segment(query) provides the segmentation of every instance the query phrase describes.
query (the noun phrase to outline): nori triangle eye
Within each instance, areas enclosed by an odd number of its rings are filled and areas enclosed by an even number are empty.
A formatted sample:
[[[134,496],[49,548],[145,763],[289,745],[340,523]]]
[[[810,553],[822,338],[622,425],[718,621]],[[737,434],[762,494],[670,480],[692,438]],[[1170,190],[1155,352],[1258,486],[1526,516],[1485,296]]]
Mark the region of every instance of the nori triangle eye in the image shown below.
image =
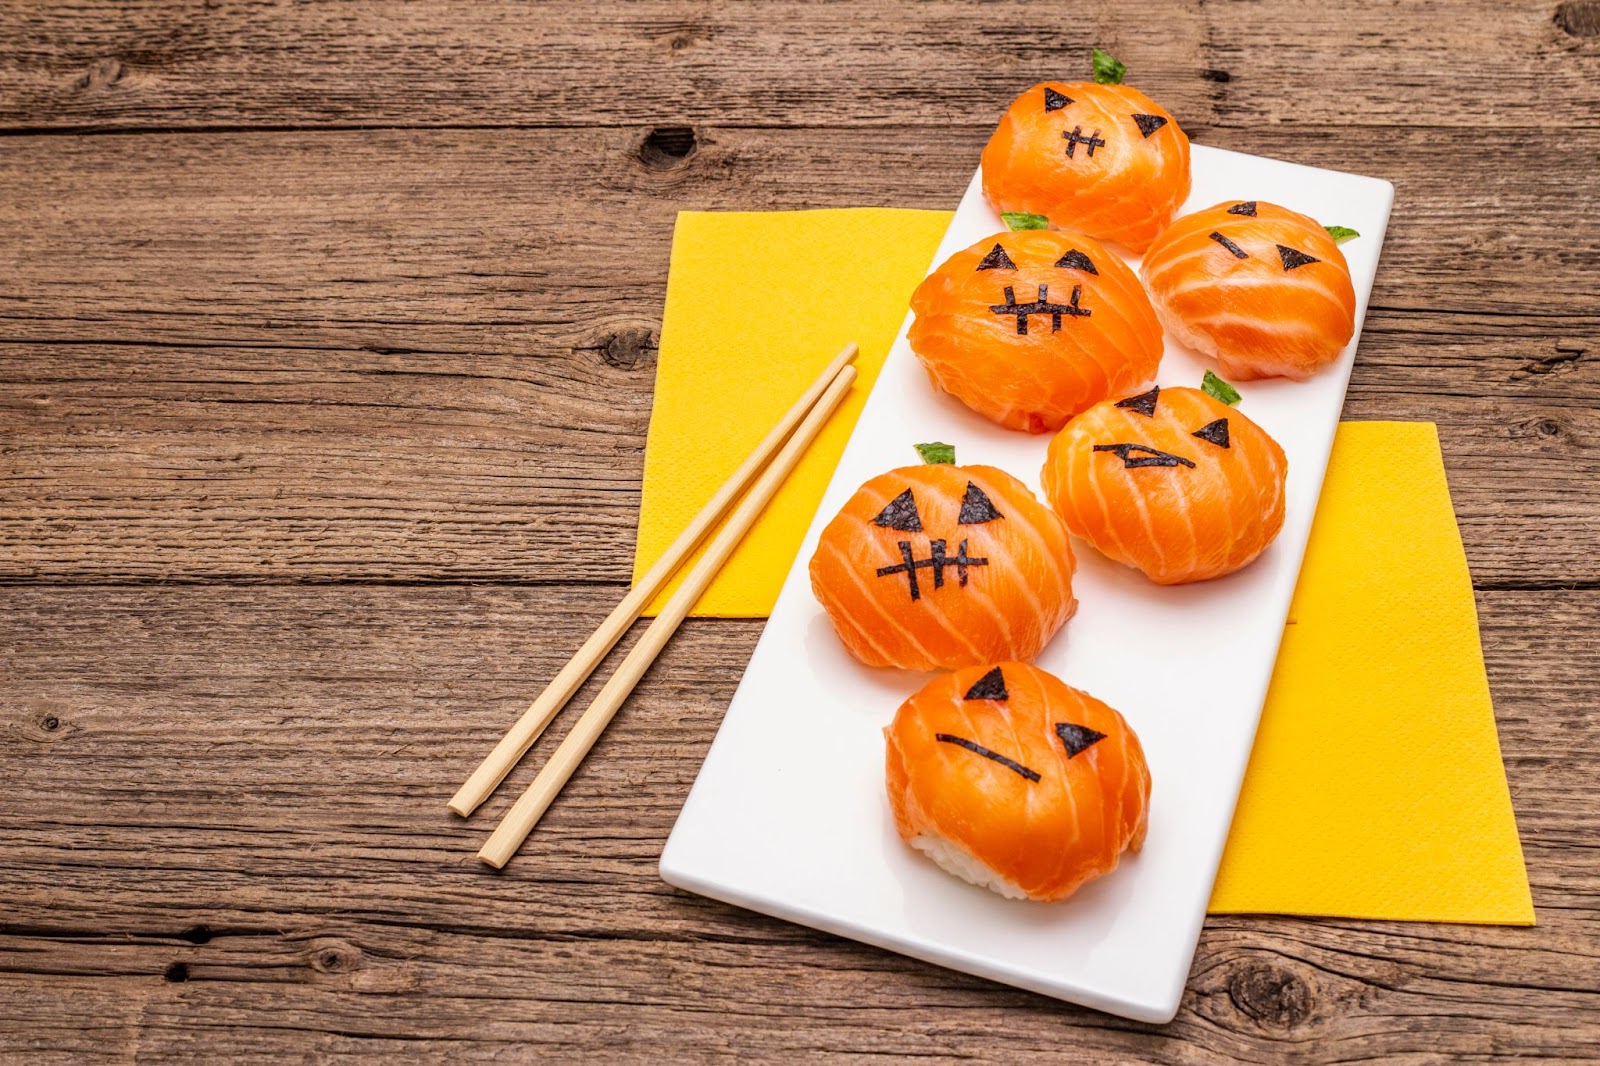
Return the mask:
[[[1009,696],[1000,667],[996,666],[984,675],[970,687],[964,696],[963,700],[987,700],[1006,701]]]
[[[958,524],[981,524],[993,521],[1004,517],[995,507],[989,497],[973,483],[969,480],[958,517]]]
[[[1227,209],[1227,213],[1235,215],[1253,217],[1257,215],[1257,201],[1248,201],[1239,203]]]
[[[1149,417],[1153,417],[1155,412],[1161,387],[1156,386],[1144,393],[1117,401],[1114,406],[1123,409],[1130,410]]]
[[[978,270],[1005,269],[1016,270],[1014,263],[1000,244],[996,243],[989,253],[982,259],[976,268]]]
[[[1138,127],[1143,137],[1147,138],[1167,124],[1168,119],[1159,115],[1137,114],[1130,115]]]
[[[1277,248],[1283,267],[1286,272],[1308,264],[1320,262],[1317,258],[1295,249],[1279,244]]]
[[[1071,723],[1057,722],[1054,727],[1066,750],[1070,759],[1104,738],[1105,734],[1085,726]]]
[[[912,490],[908,488],[889,502],[873,520],[876,525],[906,532],[920,532],[923,528],[916,506]]]
[[[1227,418],[1220,418],[1195,431],[1190,435],[1226,449],[1230,447],[1230,440]]]
[[[1067,252],[1058,259],[1053,265],[1058,268],[1080,270],[1093,275],[1099,275],[1096,267],[1086,254],[1075,249]]]
[[[1045,111],[1050,112],[1064,108],[1073,103],[1073,99],[1048,86],[1044,89]]]

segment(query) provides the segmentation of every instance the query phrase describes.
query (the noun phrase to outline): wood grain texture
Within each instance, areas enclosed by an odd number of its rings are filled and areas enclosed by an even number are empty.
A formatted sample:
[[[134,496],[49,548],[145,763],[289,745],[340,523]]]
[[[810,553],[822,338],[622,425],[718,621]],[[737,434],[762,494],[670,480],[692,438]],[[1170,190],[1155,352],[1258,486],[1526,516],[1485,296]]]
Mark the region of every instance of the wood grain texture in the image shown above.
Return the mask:
[[[1600,192],[1600,8],[1594,0],[1258,3],[793,3],[194,3],[0,2],[0,834],[0,1062],[861,1060],[878,1057],[1178,1062],[1600,1060],[1600,745],[1592,695],[1600,661],[1600,326],[1592,206]],[[1531,930],[1238,916],[1208,922],[1179,1019],[1164,1028],[1123,1022],[689,896],[656,878],[659,851],[761,628],[757,622],[687,624],[511,867],[493,874],[472,853],[538,763],[525,765],[471,824],[444,811],[452,789],[613,603],[628,575],[673,215],[679,210],[954,205],[999,110],[1026,84],[1080,71],[1091,44],[1108,45],[1201,143],[1389,178],[1398,197],[1345,416],[1436,420],[1478,593],[1486,656],[1540,924]]]
[[[11,235],[11,288],[0,307],[1,443],[11,461],[0,469],[0,580],[626,581],[673,215],[680,207],[826,206],[890,200],[878,168],[886,154],[909,204],[948,206],[970,175],[985,131],[953,131],[717,131],[679,170],[659,172],[639,161],[632,131],[418,131],[15,137],[0,160],[0,223]],[[1545,164],[1556,185],[1513,180],[1479,134],[1406,132],[1389,164],[1400,197],[1359,356],[1346,417],[1440,421],[1474,573],[1488,584],[1598,583],[1600,326],[1591,288],[1600,246],[1576,243],[1564,207],[1573,189],[1600,196],[1594,134],[1557,136]],[[1236,136],[1237,146],[1329,166],[1348,165],[1346,146],[1298,133],[1259,131]],[[960,143],[954,158],[922,163],[930,137]],[[1481,206],[1461,206],[1462,167]]]
[[[1089,48],[1102,45],[1129,63],[1131,79],[1186,122],[1271,123],[1288,117],[1346,125],[1483,127],[1551,124],[1550,99],[1571,105],[1566,121],[1600,127],[1600,51],[1578,4],[1500,3],[1493,0],[1221,5],[1191,0],[1151,0],[1132,10],[1108,0],[1075,4],[1069,13],[1025,1],[987,4],[874,0],[866,10],[851,4],[763,4],[658,0],[615,5],[428,2],[404,5],[328,2],[283,7],[268,2],[11,4],[0,26],[15,58],[0,78],[0,123],[25,128],[452,125],[604,127],[683,121],[755,126],[848,125],[941,127],[996,115],[1022,87],[1049,77],[1087,77]]]
[[[1600,592],[1492,592],[1481,596],[1484,642],[1540,923],[1535,929],[1250,918],[1211,919],[1179,1019],[1164,1029],[1118,1021],[677,892],[656,878],[657,854],[761,627],[756,623],[690,623],[510,867],[496,875],[471,855],[513,790],[465,824],[442,805],[462,775],[604,609],[587,591],[562,589],[263,588],[242,589],[7,589],[0,593],[0,645],[12,650],[0,688],[0,818],[8,845],[0,854],[0,999],[36,1047],[75,1057],[161,1061],[194,1053],[397,1055],[418,1039],[440,1060],[486,1057],[539,1045],[554,1054],[604,1053],[628,1061],[683,1057],[906,1054],[1007,1060],[1046,1046],[1161,1062],[1279,1061],[1286,1053],[1326,1061],[1352,1056],[1491,1057],[1504,1052],[1600,1055],[1600,858],[1587,839],[1600,791],[1600,725],[1581,709],[1600,659]],[[17,1034],[0,1036],[0,1056],[26,1046]]]

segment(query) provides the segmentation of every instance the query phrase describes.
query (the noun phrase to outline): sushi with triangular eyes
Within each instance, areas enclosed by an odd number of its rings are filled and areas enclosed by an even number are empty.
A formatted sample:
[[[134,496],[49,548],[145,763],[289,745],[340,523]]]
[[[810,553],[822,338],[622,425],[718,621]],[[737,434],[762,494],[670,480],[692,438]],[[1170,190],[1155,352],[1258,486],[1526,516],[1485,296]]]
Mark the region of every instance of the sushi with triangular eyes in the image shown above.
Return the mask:
[[[1356,299],[1348,265],[1333,235],[1313,218],[1265,201],[1229,201],[1182,217],[1158,237],[1142,259],[1141,272],[1156,313],[1168,333],[1193,350],[1216,361],[1224,375],[1240,381],[1279,376],[1303,380],[1337,359],[1354,334]]]
[[[998,212],[1043,215],[1053,227],[1075,230],[1141,253],[1166,226],[1189,195],[1191,184],[1189,140],[1172,115],[1138,90],[1121,83],[1123,66],[1096,49],[1094,82],[1043,82],[1027,90],[1009,106],[983,152],[981,166],[985,196]]]
[[[886,731],[886,789],[898,833],[903,840],[951,874],[1011,898],[1049,901],[1065,899],[1088,881],[1115,870],[1125,852],[1140,850],[1147,832],[1151,777],[1139,739],[1118,711],[1033,665],[1009,661],[978,666],[937,677],[903,704]]]
[[[953,668],[1002,659],[1035,658],[1077,608],[1071,585],[1075,562],[1062,521],[1019,480],[994,466],[954,466],[953,450],[940,456],[927,444],[921,447],[934,461],[889,471],[864,483],[823,530],[809,565],[812,589],[849,653],[869,666],[925,670]]]
[[[906,338],[936,387],[955,396],[979,414],[1007,428],[1037,433],[1059,429],[1070,417],[1094,403],[1152,380],[1163,353],[1162,330],[1138,278],[1121,258],[1090,237],[1068,231],[1025,229],[990,236],[949,257],[916,288],[910,304],[915,317]]]
[[[1157,584],[1177,584],[1210,579],[1236,571],[1256,559],[1281,531],[1285,515],[1287,461],[1283,449],[1267,432],[1236,409],[1197,389],[1159,386],[1145,392],[1096,405],[1073,419],[1051,440],[1041,478],[1045,494],[1069,531],[1112,559],[1139,570]]]

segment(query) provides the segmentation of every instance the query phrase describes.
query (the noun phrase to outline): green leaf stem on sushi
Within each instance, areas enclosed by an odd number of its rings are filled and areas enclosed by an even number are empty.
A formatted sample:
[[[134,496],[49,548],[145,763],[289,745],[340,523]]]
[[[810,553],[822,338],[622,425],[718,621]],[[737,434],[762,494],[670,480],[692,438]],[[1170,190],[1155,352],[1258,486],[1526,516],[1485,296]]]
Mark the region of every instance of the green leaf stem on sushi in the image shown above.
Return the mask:
[[[1342,243],[1347,240],[1359,237],[1360,235],[1358,231],[1347,227],[1336,225],[1330,225],[1324,227],[1332,238],[1337,243]]]
[[[1043,215],[1020,212],[1003,212],[1000,217],[1010,231],[1047,229],[1049,225],[1049,219]]]
[[[1122,84],[1127,69],[1125,65],[1101,49],[1094,47],[1092,55],[1093,77],[1095,82],[1099,84]]]
[[[950,465],[955,465],[955,445],[937,442],[931,442],[914,445],[924,464],[935,465],[939,464]]]
[[[1229,383],[1208,369],[1204,374],[1201,388],[1204,393],[1225,404],[1231,406],[1237,404],[1241,399],[1241,394]]]

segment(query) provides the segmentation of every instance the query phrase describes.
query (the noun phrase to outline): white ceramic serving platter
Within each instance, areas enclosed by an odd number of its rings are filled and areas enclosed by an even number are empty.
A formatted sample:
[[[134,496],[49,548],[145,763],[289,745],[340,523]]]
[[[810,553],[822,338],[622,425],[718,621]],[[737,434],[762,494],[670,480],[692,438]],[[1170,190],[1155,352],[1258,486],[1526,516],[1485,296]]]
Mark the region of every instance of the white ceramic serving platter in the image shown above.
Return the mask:
[[[1393,199],[1390,183],[1195,145],[1189,211],[1230,200],[1264,199],[1361,232],[1343,246],[1358,297],[1356,337],[1337,362],[1308,382],[1247,382],[1240,409],[1283,444],[1289,459],[1286,524],[1274,544],[1252,565],[1221,580],[1163,589],[1076,541],[1078,612],[1036,663],[1121,710],[1143,742],[1154,781],[1145,849],[1061,904],[1014,901],[959,881],[901,843],[895,831],[884,790],[884,729],[901,702],[932,675],[863,667],[848,656],[810,590],[807,567],[821,529],[862,482],[888,469],[918,463],[913,443],[938,440],[956,444],[958,463],[998,465],[1037,490],[1048,438],[1001,430],[932,388],[901,331],[824,496],[729,710],[661,857],[660,872],[669,884],[976,975],[1135,1019],[1161,1023],[1174,1017],[1186,981],[1270,678],[1341,409]],[[982,196],[980,176],[973,177],[931,266],[1004,227]],[[1198,386],[1207,363],[1169,339],[1157,383]]]

